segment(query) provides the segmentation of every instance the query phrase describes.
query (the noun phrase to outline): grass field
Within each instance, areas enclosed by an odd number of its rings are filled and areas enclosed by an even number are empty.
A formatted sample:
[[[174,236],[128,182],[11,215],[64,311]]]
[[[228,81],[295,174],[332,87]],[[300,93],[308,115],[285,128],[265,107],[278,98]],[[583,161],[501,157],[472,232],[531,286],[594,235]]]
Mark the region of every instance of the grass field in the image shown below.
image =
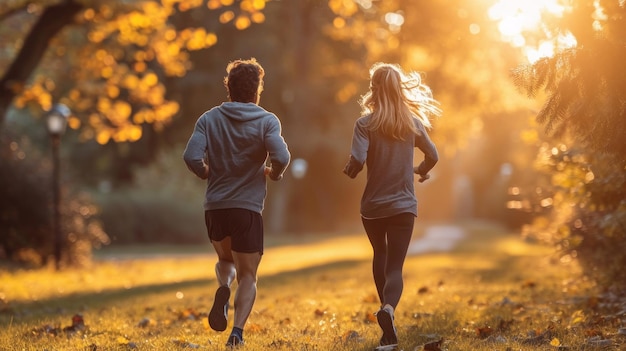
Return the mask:
[[[618,299],[610,299],[594,290],[594,286],[584,278],[575,263],[564,263],[554,258],[548,248],[524,242],[517,236],[489,227],[469,226],[464,240],[451,251],[410,256],[406,262],[404,293],[396,314],[401,350],[626,350],[626,310]],[[216,286],[213,270],[215,259],[208,246],[205,251],[195,248],[191,254],[144,252],[131,261],[132,252],[102,255],[110,259],[96,261],[90,269],[56,272],[49,270],[0,272],[0,350],[223,350],[227,334],[211,331],[206,320]],[[370,271],[369,246],[363,235],[348,235],[308,241],[306,245],[291,244],[268,247],[261,265],[257,302],[245,330],[246,350],[373,350],[381,336],[373,314],[379,307]]]

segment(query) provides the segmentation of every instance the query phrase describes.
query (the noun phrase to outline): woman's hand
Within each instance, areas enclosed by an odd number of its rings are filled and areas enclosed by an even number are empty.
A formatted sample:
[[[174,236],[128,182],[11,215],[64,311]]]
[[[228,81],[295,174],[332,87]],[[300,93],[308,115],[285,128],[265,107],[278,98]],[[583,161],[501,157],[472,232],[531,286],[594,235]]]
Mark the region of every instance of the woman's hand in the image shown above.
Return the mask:
[[[426,175],[420,175],[420,177],[418,181],[421,183],[422,183],[430,178],[430,175],[428,174],[424,174]]]
[[[422,183],[430,178],[430,176],[428,173],[424,174],[421,174],[420,171],[419,166],[413,168],[414,172],[414,173],[420,175],[419,182]]]

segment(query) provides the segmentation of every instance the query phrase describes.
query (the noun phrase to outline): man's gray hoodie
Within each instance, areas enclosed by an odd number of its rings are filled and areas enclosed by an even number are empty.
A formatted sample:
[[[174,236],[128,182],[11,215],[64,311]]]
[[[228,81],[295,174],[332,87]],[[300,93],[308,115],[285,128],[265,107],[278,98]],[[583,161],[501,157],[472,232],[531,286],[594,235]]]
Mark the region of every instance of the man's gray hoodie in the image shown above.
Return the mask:
[[[269,156],[271,166],[270,179],[280,180],[290,161],[290,154],[281,132],[281,124],[276,116],[254,103],[226,102],[204,113],[197,121],[183,155],[184,160],[189,169],[199,177],[204,179],[204,163],[208,164],[209,168],[204,209],[209,210],[231,208],[241,208],[261,213],[263,209],[266,195],[266,177],[264,173],[266,162]]]

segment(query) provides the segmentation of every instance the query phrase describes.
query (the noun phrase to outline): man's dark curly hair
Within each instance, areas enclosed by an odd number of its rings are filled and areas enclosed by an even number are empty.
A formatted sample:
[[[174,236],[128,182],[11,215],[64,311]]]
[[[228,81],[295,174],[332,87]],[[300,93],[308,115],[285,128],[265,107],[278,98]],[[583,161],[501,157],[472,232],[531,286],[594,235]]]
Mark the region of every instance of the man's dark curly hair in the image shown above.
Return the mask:
[[[255,58],[247,60],[236,60],[229,63],[226,69],[228,74],[224,79],[224,84],[227,89],[230,101],[247,103],[250,102],[257,103],[258,99],[263,87],[264,68],[257,62]]]

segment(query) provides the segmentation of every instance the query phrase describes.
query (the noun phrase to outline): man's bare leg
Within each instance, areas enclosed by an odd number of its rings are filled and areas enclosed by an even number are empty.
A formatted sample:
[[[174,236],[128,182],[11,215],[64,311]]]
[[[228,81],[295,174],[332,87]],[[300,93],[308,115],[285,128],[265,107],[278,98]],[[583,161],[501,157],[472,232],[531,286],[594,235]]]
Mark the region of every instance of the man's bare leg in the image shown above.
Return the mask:
[[[228,306],[230,298],[230,287],[236,276],[236,271],[233,257],[231,251],[231,238],[227,237],[221,241],[211,241],[218,255],[218,261],[215,266],[216,275],[219,286],[215,294],[214,302],[208,317],[209,324],[211,328],[217,331],[223,331],[227,328]]]
[[[260,253],[245,253],[233,252],[233,256],[237,274],[237,278],[238,284],[234,304],[235,309],[234,322],[234,327],[243,329],[246,322],[252,310],[255,301],[257,288],[257,271],[262,257]]]
[[[218,261],[215,266],[216,277],[219,284],[219,286],[225,286],[230,287],[236,276],[236,270],[233,256],[231,250],[231,237],[227,237],[220,241],[211,241],[218,256]]]

